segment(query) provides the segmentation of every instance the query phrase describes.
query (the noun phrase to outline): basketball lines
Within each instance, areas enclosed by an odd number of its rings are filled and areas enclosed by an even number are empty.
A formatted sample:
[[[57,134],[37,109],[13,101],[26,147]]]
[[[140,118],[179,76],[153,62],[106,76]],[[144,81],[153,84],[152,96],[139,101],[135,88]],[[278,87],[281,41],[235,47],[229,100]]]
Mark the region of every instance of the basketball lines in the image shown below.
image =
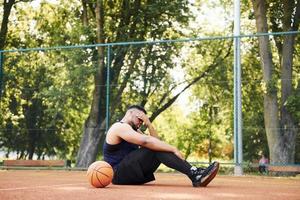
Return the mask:
[[[99,178],[97,172],[95,175],[98,181],[102,186],[103,188],[104,186],[104,185],[100,179]],[[96,169],[96,171],[97,171],[97,170]],[[101,172],[100,171],[100,173],[101,173]],[[93,174],[94,176],[94,173]]]
[[[101,168],[111,168],[109,167],[101,167],[97,169],[94,169],[94,171],[96,171],[109,178],[109,176],[104,173],[100,171],[97,171]]]
[[[98,168],[94,168],[93,170],[92,179],[93,181],[93,178],[94,174],[95,174],[96,177],[98,181],[102,186],[103,187],[105,187],[105,183],[104,185],[98,176],[98,174],[99,172],[100,174],[106,176],[108,178],[110,177],[104,173],[100,171],[98,171],[99,169],[104,168],[111,168],[109,167],[100,167]],[[94,171],[98,172],[98,173],[94,173],[95,172]]]
[[[47,188],[56,187],[67,186],[82,185],[86,185],[86,182],[82,183],[79,183],[65,184],[50,185],[40,186],[25,187],[11,188],[6,188],[0,189],[0,191],[7,191],[22,190],[32,190],[40,188]]]

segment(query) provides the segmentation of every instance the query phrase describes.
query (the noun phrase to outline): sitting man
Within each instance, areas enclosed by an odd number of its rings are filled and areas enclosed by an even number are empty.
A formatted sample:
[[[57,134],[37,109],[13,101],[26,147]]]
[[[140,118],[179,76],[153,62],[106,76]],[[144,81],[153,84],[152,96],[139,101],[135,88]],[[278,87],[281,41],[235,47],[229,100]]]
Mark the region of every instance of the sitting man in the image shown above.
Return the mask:
[[[113,124],[107,133],[103,148],[104,160],[112,166],[114,171],[113,184],[124,184],[128,185],[135,184],[143,184],[155,180],[154,173],[161,163],[186,175],[191,180],[193,187],[204,187],[208,185],[216,175],[219,168],[219,162],[214,162],[207,168],[198,168],[185,161],[180,151],[175,147],[160,140],[156,131],[149,119],[147,113],[143,107],[136,105],[131,105],[122,120]],[[148,129],[150,134],[146,135],[139,129],[143,123]]]

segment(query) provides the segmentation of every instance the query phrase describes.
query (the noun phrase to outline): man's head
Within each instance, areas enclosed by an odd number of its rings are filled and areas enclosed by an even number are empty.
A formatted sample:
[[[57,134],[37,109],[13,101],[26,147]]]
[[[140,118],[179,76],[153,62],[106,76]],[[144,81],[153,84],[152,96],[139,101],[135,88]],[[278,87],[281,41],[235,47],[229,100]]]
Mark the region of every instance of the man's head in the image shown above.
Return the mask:
[[[141,106],[139,105],[132,105],[130,106],[129,106],[127,110],[137,109],[137,110],[141,111],[145,114],[147,114],[146,110]]]
[[[146,115],[147,113],[145,109],[142,106],[138,105],[132,105],[128,107],[126,114],[126,121],[131,125],[134,130],[137,130],[143,124],[142,115]]]

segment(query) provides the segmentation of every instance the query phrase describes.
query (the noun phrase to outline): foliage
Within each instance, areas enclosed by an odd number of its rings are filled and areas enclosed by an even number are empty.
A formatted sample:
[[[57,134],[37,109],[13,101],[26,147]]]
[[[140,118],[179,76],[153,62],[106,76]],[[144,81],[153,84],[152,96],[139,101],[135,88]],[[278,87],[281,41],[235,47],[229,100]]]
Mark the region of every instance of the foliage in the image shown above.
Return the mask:
[[[232,40],[206,40],[187,43],[172,43],[137,45],[112,46],[111,60],[111,94],[111,123],[120,118],[129,104],[138,103],[145,106],[162,136],[163,139],[177,146],[184,154],[186,158],[221,158],[231,161],[233,154],[233,70]],[[89,115],[93,88],[100,87],[106,92],[104,85],[96,85],[93,79],[99,65],[98,61],[99,55],[96,48],[80,48],[71,50],[61,49],[49,51],[36,51],[12,53],[5,53],[4,75],[4,92],[1,100],[0,131],[0,149],[8,153],[13,151],[17,153],[19,158],[29,158],[33,153],[40,158],[47,156],[57,156],[61,158],[75,159],[84,124]],[[221,7],[226,12],[232,7],[232,1],[197,1],[192,5],[185,1],[104,1],[104,42],[114,42],[155,40],[218,35],[231,35],[232,23],[230,13],[224,13],[226,25],[222,31],[212,25],[197,15],[204,12],[206,8],[216,9]],[[6,46],[7,49],[42,47],[50,47],[62,45],[93,44],[97,42],[95,10],[95,1],[87,1],[87,15],[85,20],[82,1],[73,0],[54,3],[45,0],[36,8],[32,4],[19,2],[15,7],[10,23]],[[280,47],[284,37],[273,37],[271,48],[274,56],[275,74],[271,82],[264,88],[261,65],[257,57],[259,48],[256,38],[244,38],[242,42],[242,73],[243,152],[245,161],[256,160],[259,154],[269,152],[264,124],[263,97],[264,89],[274,91],[279,90]],[[284,104],[295,118],[299,126],[299,55],[294,57],[295,67],[293,73],[293,93]],[[284,15],[280,2],[270,1],[269,10],[270,27],[273,32],[284,30],[280,21]],[[244,19],[242,27],[245,32],[254,32],[254,18],[249,1],[242,1],[242,15]],[[180,93],[182,88],[197,78],[201,77],[182,95],[189,96],[189,102],[184,105],[175,102],[172,106],[163,108],[175,95]],[[299,51],[299,36],[295,43],[295,56]],[[105,108],[105,100],[101,99],[99,107]],[[297,150],[300,145],[298,135]],[[106,113],[99,114],[104,118]],[[209,156],[209,148],[213,150]]]
[[[34,153],[40,158],[47,156],[58,156],[62,158],[74,158],[78,145],[78,141],[83,120],[88,112],[87,105],[90,100],[89,94],[91,90],[90,86],[91,82],[90,78],[94,70],[92,65],[88,63],[91,57],[90,50],[75,50],[71,51],[37,51],[22,53],[6,53],[4,69],[5,73],[5,87],[4,96],[1,100],[1,112],[5,113],[2,117],[1,130],[1,148],[7,152],[16,151],[18,158],[32,158]],[[40,46],[47,46],[62,45],[66,42],[79,43],[78,37],[80,31],[70,28],[70,23],[77,24],[78,29],[80,24],[76,20],[76,16],[68,15],[68,19],[66,16],[67,12],[71,13],[73,7],[67,7],[65,3],[58,7],[58,6],[46,3],[42,3],[40,9],[44,12],[36,12],[27,4],[18,4],[19,20],[13,22],[15,27],[9,34],[7,48],[24,48]],[[60,33],[65,32],[65,37]]]
[[[264,127],[263,104],[263,87],[259,87],[262,85],[263,81],[260,63],[256,58],[258,47],[256,42],[254,38],[250,38],[244,41],[253,45],[244,53],[242,65],[243,67],[243,85],[242,89],[243,97],[242,101],[243,109],[243,146],[243,156],[244,160],[252,162],[253,160],[257,160],[262,153],[268,155],[269,150],[268,149],[267,140]]]

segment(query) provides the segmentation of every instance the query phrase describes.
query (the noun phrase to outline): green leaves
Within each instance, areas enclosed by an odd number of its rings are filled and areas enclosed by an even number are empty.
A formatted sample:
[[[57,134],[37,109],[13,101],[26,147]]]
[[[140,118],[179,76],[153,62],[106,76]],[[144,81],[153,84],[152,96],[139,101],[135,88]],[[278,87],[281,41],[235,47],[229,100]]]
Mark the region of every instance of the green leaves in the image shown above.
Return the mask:
[[[41,158],[44,156],[61,156],[61,158],[71,158],[75,157],[79,137],[81,133],[82,125],[88,114],[88,106],[91,100],[91,94],[93,80],[92,78],[95,71],[92,61],[92,49],[75,49],[73,50],[47,51],[36,51],[21,53],[5,53],[4,75],[5,87],[4,96],[1,100],[1,129],[1,138],[2,144],[1,148],[17,152],[18,158],[32,158],[33,154]],[[69,44],[79,44],[81,39],[79,36],[81,32],[80,22],[75,16],[71,5],[69,8],[66,4],[55,5],[46,3],[42,3],[38,8],[44,12],[39,12],[32,9],[29,4],[23,4],[19,7],[18,20],[13,22],[14,24],[13,31],[9,34],[8,45],[9,48],[48,46],[53,46]],[[18,39],[20,33],[22,36],[21,40]]]
[[[297,89],[293,94],[289,96],[286,102],[284,102],[284,106],[288,109],[289,113],[291,113],[296,121],[296,125],[298,123],[299,125],[300,121],[300,100],[299,102],[300,96],[300,91],[298,87],[298,91]]]

